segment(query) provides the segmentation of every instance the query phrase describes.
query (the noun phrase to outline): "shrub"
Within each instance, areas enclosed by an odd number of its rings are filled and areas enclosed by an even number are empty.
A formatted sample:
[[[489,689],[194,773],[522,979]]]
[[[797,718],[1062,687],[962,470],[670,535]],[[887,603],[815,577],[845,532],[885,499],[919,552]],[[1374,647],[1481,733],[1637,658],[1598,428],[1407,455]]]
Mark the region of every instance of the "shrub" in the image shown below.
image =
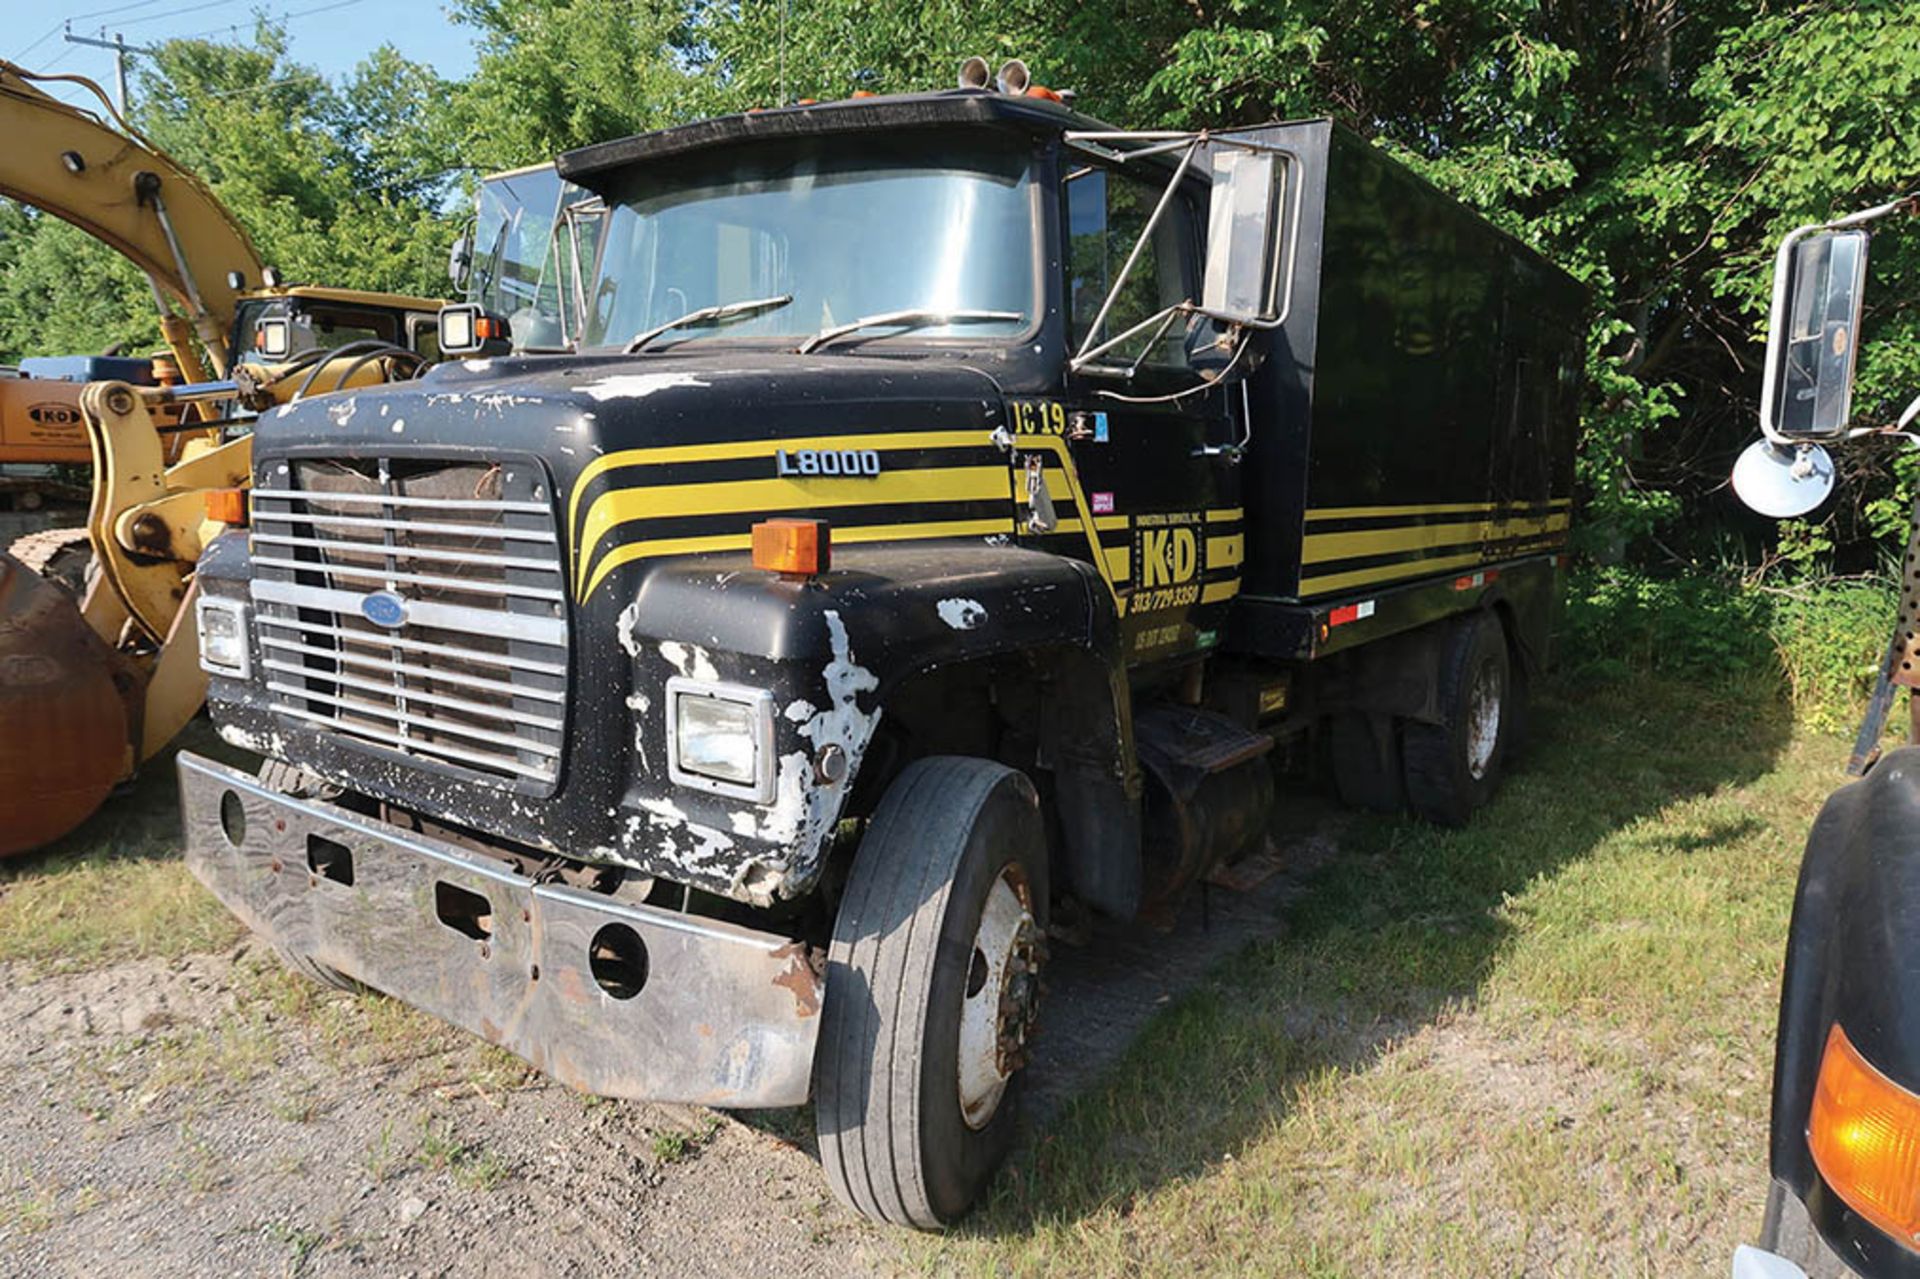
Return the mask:
[[[1661,577],[1628,567],[1577,568],[1569,581],[1557,653],[1562,670],[1581,682],[1605,682],[1654,674],[1696,682],[1723,684],[1757,680],[1779,686],[1801,721],[1824,730],[1842,730],[1856,723],[1873,685],[1894,616],[1894,583],[1877,580],[1826,581],[1786,589],[1757,587],[1731,572]]]

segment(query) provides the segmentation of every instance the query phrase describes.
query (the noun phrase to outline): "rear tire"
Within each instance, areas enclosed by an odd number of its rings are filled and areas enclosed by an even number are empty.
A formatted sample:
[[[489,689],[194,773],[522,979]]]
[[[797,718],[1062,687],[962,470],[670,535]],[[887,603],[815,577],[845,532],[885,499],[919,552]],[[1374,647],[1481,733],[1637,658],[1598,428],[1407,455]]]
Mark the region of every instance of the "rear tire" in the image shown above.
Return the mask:
[[[1404,775],[1408,805],[1417,816],[1440,825],[1461,826],[1495,794],[1504,768],[1511,723],[1508,700],[1511,684],[1508,651],[1502,627],[1494,615],[1482,612],[1455,622],[1439,640],[1438,722],[1408,721],[1403,737]]]
[[[1402,778],[1403,764],[1398,721],[1382,717],[1377,718],[1358,712],[1343,712],[1330,717],[1329,728],[1332,770],[1337,793],[1344,804],[1355,809],[1391,815],[1403,812],[1407,802]]]
[[[834,927],[815,1068],[815,1110],[823,1168],[838,1200],[864,1215],[898,1225],[934,1230],[955,1221],[971,1207],[1005,1153],[1012,1136],[1025,1046],[1038,998],[1038,968],[1044,957],[1046,871],[1043,823],[1034,787],[1023,774],[989,760],[935,756],[909,765],[889,787],[855,856]]]

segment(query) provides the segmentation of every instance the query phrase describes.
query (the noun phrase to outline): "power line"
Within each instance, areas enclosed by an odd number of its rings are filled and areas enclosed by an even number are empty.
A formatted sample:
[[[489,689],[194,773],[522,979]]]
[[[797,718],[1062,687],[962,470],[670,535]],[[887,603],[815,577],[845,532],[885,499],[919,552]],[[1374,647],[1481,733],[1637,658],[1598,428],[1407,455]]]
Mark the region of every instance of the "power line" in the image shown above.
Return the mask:
[[[134,25],[228,5],[229,0],[203,0],[199,3],[131,19],[118,25]]]
[[[283,23],[293,19],[352,6],[365,2],[362,0],[335,0],[335,2],[297,11],[283,12],[277,15],[256,15],[256,19]],[[227,32],[238,32],[241,24],[235,23],[208,30],[165,37],[169,39],[196,39]]]
[[[72,23],[98,17],[103,17],[150,7],[165,0],[135,0],[133,3],[72,15],[54,23],[49,29],[15,56],[14,61],[23,63],[26,56],[64,28],[70,28]]]

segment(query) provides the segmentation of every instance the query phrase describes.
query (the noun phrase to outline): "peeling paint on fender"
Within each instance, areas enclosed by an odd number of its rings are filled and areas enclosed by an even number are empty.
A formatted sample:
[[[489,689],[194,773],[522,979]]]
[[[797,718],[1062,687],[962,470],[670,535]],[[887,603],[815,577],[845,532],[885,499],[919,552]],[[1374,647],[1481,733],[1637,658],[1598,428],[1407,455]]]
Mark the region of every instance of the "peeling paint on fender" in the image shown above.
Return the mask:
[[[719,682],[720,677],[707,652],[704,648],[675,641],[663,641],[658,647],[661,655],[682,677],[709,682]]]
[[[962,631],[976,629],[987,619],[988,613],[986,608],[975,600],[963,598],[949,598],[938,601],[936,609],[941,619],[952,629]]]
[[[614,375],[586,385],[573,387],[574,391],[588,395],[599,402],[617,398],[626,399],[643,398],[661,390],[682,386],[699,387],[707,386],[706,382],[691,373],[653,373]]]

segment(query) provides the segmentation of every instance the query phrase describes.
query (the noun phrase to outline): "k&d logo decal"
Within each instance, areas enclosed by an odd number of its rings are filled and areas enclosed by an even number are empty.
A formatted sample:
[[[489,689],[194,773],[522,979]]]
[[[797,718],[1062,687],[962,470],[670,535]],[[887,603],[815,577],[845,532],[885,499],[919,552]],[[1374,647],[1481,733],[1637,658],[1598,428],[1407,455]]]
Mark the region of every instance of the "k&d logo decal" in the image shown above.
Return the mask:
[[[1144,514],[1135,518],[1135,544],[1133,557],[1136,590],[1129,610],[1136,613],[1191,606],[1198,600],[1204,543],[1201,517],[1199,513]]]
[[[26,412],[28,417],[33,423],[49,426],[72,426],[79,425],[82,419],[78,406],[51,402],[31,405]]]

